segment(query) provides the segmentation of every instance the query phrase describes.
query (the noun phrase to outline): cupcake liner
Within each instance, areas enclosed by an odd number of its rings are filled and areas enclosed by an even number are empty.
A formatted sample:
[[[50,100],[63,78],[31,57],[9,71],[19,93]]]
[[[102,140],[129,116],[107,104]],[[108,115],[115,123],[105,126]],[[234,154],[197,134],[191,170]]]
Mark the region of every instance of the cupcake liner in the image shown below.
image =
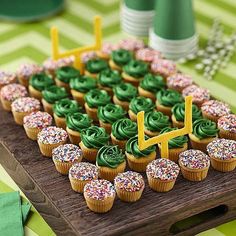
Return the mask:
[[[70,92],[70,88],[69,83],[65,83],[65,82],[58,80],[60,79],[55,78],[55,81],[56,85],[60,87],[64,87],[69,94]]]
[[[217,125],[218,119],[221,117],[214,116],[207,113],[203,111],[202,110],[202,114],[204,118],[211,120],[215,122],[216,122]]]
[[[111,58],[110,57],[108,54],[104,53],[101,51],[97,51],[96,53],[99,58],[104,60],[108,60],[107,61]]]
[[[90,71],[85,70],[84,74],[87,76],[91,77],[95,79],[97,79],[97,75],[99,74],[93,73],[88,72]]]
[[[145,129],[144,131],[146,135],[148,135],[150,137],[158,136],[160,132],[156,131],[154,131],[156,132],[152,131]]]
[[[109,65],[111,69],[120,71],[121,72],[122,71],[122,67],[121,67],[115,63],[111,58],[109,61]]]
[[[132,110],[128,110],[128,113],[131,120],[135,122],[137,121],[137,116]]]
[[[103,86],[99,84],[98,87],[103,90],[104,90],[112,97],[113,96],[113,92],[112,88]]]
[[[73,97],[73,99],[77,101],[81,106],[84,106],[85,101],[84,100],[84,96],[85,94],[75,90],[71,89],[71,93]]]
[[[90,162],[95,163],[96,161],[96,157],[98,150],[93,148],[88,148],[84,145],[82,141],[79,144],[80,147],[83,153],[83,157]]]
[[[50,114],[51,115],[53,115],[53,104],[48,103],[45,99],[42,99],[42,103],[43,105],[44,111]]]
[[[161,112],[170,117],[171,117],[172,113],[171,111],[171,107],[167,107],[162,105],[157,101],[159,100],[156,100],[156,104],[157,110]]]
[[[113,98],[113,102],[116,104],[121,106],[124,110],[128,111],[129,109],[129,102],[125,101],[123,101],[119,100],[114,94]]]
[[[227,130],[220,129],[219,134],[220,137],[223,138],[227,139],[236,140],[236,133],[231,132]]]
[[[140,82],[143,78],[135,78],[129,75],[124,72],[122,72],[122,77],[124,81],[130,83],[136,87],[138,87]]]
[[[30,96],[36,98],[36,99],[41,100],[42,98],[42,92],[38,90],[36,90],[33,86],[29,85],[29,88],[28,86]]]
[[[37,128],[32,128],[26,127],[24,124],[24,127],[27,137],[32,140],[37,140],[37,136],[40,131],[42,130]]]
[[[54,160],[53,161],[55,165],[56,170],[60,173],[64,175],[68,175],[69,171],[69,170],[73,164],[73,162],[62,162]]]
[[[182,121],[177,121],[174,115],[172,113],[171,120],[172,118],[173,127],[176,127],[180,129],[184,127],[184,122]]]
[[[154,102],[156,101],[156,97],[155,94],[154,94],[151,92],[144,89],[139,86],[138,89],[139,95],[142,96],[149,98]]]
[[[29,78],[25,76],[18,76],[19,83],[25,87],[28,87],[29,85]]]
[[[105,123],[100,120],[99,121],[100,127],[103,127],[109,135],[111,132],[111,128],[113,126],[109,123]]]
[[[85,185],[91,181],[92,180],[80,180],[69,177],[69,178],[71,185],[72,189],[76,192],[83,193],[84,187]]]
[[[66,130],[67,132],[71,143],[78,145],[79,144],[81,140],[80,133],[77,131],[75,131],[67,127],[66,126]]]
[[[213,157],[215,156],[210,155],[211,162],[211,166],[216,170],[222,172],[229,172],[234,170],[236,166],[236,159],[233,158],[229,160],[223,160]]]
[[[48,157],[52,157],[52,150],[57,147],[66,143],[66,141],[58,142],[60,143],[50,144],[44,144],[38,141],[39,148],[43,156]]]
[[[99,172],[99,176],[101,179],[105,179],[109,181],[113,182],[115,177],[120,173],[123,173],[126,167],[126,161],[125,161],[119,165],[118,166],[118,167],[113,169],[113,168],[106,167],[100,166],[97,165]]]
[[[135,158],[133,155],[126,152],[125,152],[130,169],[139,172],[145,172],[146,170],[146,166],[152,161],[156,158],[156,152],[153,152],[149,154],[149,155],[145,157]]]
[[[65,117],[61,117],[57,116],[54,112],[53,115],[55,122],[56,126],[64,129],[65,131],[66,127],[66,118]]]
[[[1,102],[2,106],[5,111],[11,111],[11,103],[13,103],[9,101],[4,99],[1,97]]]
[[[115,138],[111,132],[111,140],[113,145],[119,145],[117,146],[123,150],[125,150],[125,147],[127,140],[120,140],[116,139],[116,136]]]
[[[131,192],[120,189],[115,186],[116,191],[117,195],[118,196],[120,200],[127,202],[134,202],[138,201],[141,198],[142,194],[144,188],[139,190],[140,191]]]
[[[151,176],[147,175],[148,183],[150,188],[153,190],[157,192],[167,192],[171,190],[174,186],[176,180],[175,179],[173,180],[163,180],[152,178]]]
[[[172,85],[167,85],[168,88],[174,90],[178,91],[179,93],[183,93],[182,92],[185,87],[174,86]]]
[[[191,169],[186,167],[181,164],[179,164],[180,166],[181,172],[184,178],[191,181],[200,181],[204,180],[207,176],[207,175],[209,168],[210,167],[208,167],[201,169]]]
[[[86,112],[90,118],[94,121],[98,121],[97,113],[98,109],[96,108],[90,108],[87,103],[84,104]]]
[[[24,116],[28,115],[32,112],[20,112],[12,111],[13,117],[15,121],[18,125],[23,125],[23,120]]]

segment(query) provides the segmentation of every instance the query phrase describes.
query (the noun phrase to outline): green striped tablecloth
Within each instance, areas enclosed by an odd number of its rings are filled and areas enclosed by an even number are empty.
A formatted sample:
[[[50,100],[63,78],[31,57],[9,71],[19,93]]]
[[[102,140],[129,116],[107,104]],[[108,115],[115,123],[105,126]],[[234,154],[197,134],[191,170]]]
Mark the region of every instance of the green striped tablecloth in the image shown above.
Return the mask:
[[[93,16],[98,14],[103,17],[103,35],[106,41],[110,41],[115,42],[126,36],[120,32],[119,19],[119,10],[120,0],[69,0],[66,12],[58,16],[39,23],[23,24],[20,25],[0,22],[0,68],[14,71],[21,63],[30,62],[36,62],[40,63],[48,57],[51,51],[49,33],[50,27],[55,25],[59,28],[60,34],[60,44],[61,50],[69,49],[93,42],[92,31],[93,33],[93,26],[92,22]],[[206,41],[213,18],[217,17],[221,18],[224,25],[225,33],[229,36],[236,25],[236,0],[195,0],[194,3],[197,21],[196,23],[198,32],[200,36],[200,44],[203,45]],[[227,68],[219,72],[213,81],[208,81],[195,71],[193,63],[189,63],[185,65],[179,65],[179,68],[185,72],[191,74],[196,82],[203,87],[207,87],[215,97],[225,101],[229,103],[236,113],[236,55],[235,55]],[[222,235],[232,236],[236,235],[236,221],[231,222],[199,234],[202,236],[224,236]],[[41,224],[47,233],[38,232],[33,228],[27,225],[26,230],[28,235],[51,235],[52,231],[35,210],[34,216],[30,221],[34,225]],[[18,188],[5,172],[0,165],[0,192]]]

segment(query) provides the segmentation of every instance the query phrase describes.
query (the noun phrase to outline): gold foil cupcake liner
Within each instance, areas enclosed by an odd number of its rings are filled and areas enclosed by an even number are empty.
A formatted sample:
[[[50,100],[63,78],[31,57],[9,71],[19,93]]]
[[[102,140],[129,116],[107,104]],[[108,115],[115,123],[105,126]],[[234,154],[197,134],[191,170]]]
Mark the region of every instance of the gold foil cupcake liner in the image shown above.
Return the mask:
[[[96,108],[90,108],[87,103],[84,104],[86,112],[90,118],[94,121],[98,121],[97,113],[98,109]]]
[[[71,93],[73,97],[73,99],[77,101],[81,106],[84,106],[85,100],[84,102],[84,98],[85,94],[75,90],[71,89]]]
[[[13,117],[15,121],[18,125],[23,125],[23,118],[27,115],[31,113],[32,112],[20,112],[12,111]]]
[[[51,115],[53,115],[53,104],[48,103],[45,99],[42,99],[42,103],[43,105],[44,111],[50,114]]]
[[[82,180],[76,179],[69,177],[69,178],[71,185],[72,189],[76,192],[83,193],[84,189],[84,187],[88,182],[89,184],[90,180]]]
[[[121,106],[124,110],[128,111],[129,109],[129,102],[125,101],[123,101],[119,100],[114,94],[113,98],[113,102],[116,104]]]
[[[68,175],[69,171],[69,170],[73,164],[73,162],[62,162],[55,160],[53,160],[53,161],[55,165],[56,170],[63,175]]]
[[[124,81],[130,83],[136,87],[138,87],[140,82],[143,78],[135,78],[129,75],[124,72],[122,72],[122,77]]]
[[[229,160],[223,160],[216,158],[215,157],[210,155],[211,162],[211,166],[216,170],[222,172],[229,172],[234,170],[236,166],[236,159],[234,158],[233,158]]]
[[[98,150],[93,148],[88,148],[84,145],[82,141],[79,144],[80,147],[83,153],[83,157],[90,162],[94,163],[96,162],[96,158]]]
[[[35,98],[39,100],[43,99],[42,98],[42,92],[38,90],[36,90],[33,86],[29,85],[28,89],[29,87],[29,92],[30,96]]]
[[[150,188],[157,192],[167,192],[171,190],[174,186],[176,180],[175,179],[173,180],[163,180],[152,178],[151,176],[147,175],[148,183]]]
[[[60,79],[55,78],[55,81],[56,85],[60,87],[64,87],[69,94],[70,92],[70,88],[69,84],[59,80]]]
[[[65,131],[66,129],[66,118],[65,117],[61,117],[57,116],[54,112],[53,114],[56,126],[64,129]]]
[[[138,89],[139,95],[142,96],[149,98],[154,102],[156,101],[156,97],[155,94],[154,94],[151,92],[146,90],[139,86]]]
[[[184,122],[182,121],[177,121],[174,115],[172,113],[171,120],[172,118],[173,127],[175,127],[179,128],[179,129],[184,127]]]
[[[170,117],[171,117],[172,113],[171,111],[171,107],[167,107],[162,105],[156,100],[156,106],[157,110]]]
[[[66,130],[67,132],[71,143],[78,145],[79,144],[81,140],[80,133],[77,131],[75,131],[67,127],[66,126]]]
[[[123,150],[125,150],[125,148],[127,140],[119,140],[114,137],[112,133],[111,134],[111,140],[113,145],[118,145],[119,148]]]
[[[52,157],[52,150],[57,147],[66,143],[66,141],[62,141],[64,142],[61,142],[53,144],[44,144],[40,142],[38,142],[39,148],[43,156],[48,157]]]
[[[32,140],[37,140],[37,136],[40,131],[42,130],[37,128],[32,128],[26,127],[24,124],[24,127],[27,137]]]
[[[131,192],[120,189],[119,188],[115,186],[116,191],[117,195],[119,198],[121,200],[125,202],[134,202],[138,201],[141,197],[142,195],[143,189],[138,190],[140,191]]]
[[[223,138],[232,140],[236,140],[236,133],[231,132],[226,130],[220,129],[219,134],[220,137]]]
[[[122,70],[122,68],[118,65],[111,59],[109,61],[109,65],[112,70],[117,70],[121,72]]]
[[[137,116],[132,110],[128,110],[128,113],[131,120],[135,122],[137,121]]]
[[[105,123],[100,120],[99,121],[100,127],[103,127],[109,135],[111,132],[111,128],[113,126],[109,123]]]

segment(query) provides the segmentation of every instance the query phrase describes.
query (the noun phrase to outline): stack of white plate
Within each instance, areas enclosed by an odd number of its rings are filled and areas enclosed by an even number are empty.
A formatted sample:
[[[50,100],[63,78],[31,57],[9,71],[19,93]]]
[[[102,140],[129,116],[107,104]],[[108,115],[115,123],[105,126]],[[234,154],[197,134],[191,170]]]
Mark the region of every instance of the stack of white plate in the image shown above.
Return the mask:
[[[198,48],[198,35],[195,34],[195,35],[187,39],[177,40],[171,40],[162,38],[158,36],[154,33],[153,29],[150,29],[149,36],[149,46],[154,49],[159,51],[163,54],[165,58],[173,60],[178,60],[178,59],[186,57],[187,55],[194,54],[197,52]]]
[[[139,11],[128,8],[125,4],[122,4],[121,7],[120,15],[121,21],[121,27],[123,31],[131,35],[138,36],[148,36],[149,32],[149,28],[152,27],[153,23],[153,20],[155,12],[154,10],[148,11]]]

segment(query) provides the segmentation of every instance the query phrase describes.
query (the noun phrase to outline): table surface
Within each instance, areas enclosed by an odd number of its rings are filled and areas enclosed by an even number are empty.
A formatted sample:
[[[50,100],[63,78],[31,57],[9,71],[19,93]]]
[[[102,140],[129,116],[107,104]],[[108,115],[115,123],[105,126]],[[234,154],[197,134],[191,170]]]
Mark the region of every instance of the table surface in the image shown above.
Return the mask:
[[[2,22],[0,24],[0,68],[3,69],[15,70],[21,63],[28,62],[37,62],[41,63],[45,58],[49,57],[51,52],[49,34],[50,27],[55,25],[59,28],[60,34],[60,40],[61,50],[69,49],[92,42],[92,19],[94,15],[98,14],[103,17],[103,34],[106,41],[115,42],[126,36],[120,32],[119,19],[119,0],[92,0],[88,1],[84,0],[70,0],[68,3],[68,8],[66,12],[58,16],[39,23],[23,24],[19,25]],[[195,0],[194,4],[197,22],[196,23],[197,29],[200,36],[200,45],[204,45],[212,23],[212,19],[216,17],[220,17],[223,23],[226,35],[230,35],[235,26],[236,18],[236,2],[232,0],[217,0],[213,1],[207,0]],[[214,96],[229,103],[234,111],[236,111],[236,78],[235,74],[236,70],[236,55],[235,55],[227,68],[217,74],[213,81],[208,81],[195,71],[193,63],[189,63],[178,66],[182,71],[192,75],[195,82],[204,87],[208,88]],[[236,235],[235,228],[236,220],[208,231],[201,233],[201,235],[208,236]],[[0,180],[8,185],[13,189],[17,188],[9,178],[3,169],[0,169]]]

